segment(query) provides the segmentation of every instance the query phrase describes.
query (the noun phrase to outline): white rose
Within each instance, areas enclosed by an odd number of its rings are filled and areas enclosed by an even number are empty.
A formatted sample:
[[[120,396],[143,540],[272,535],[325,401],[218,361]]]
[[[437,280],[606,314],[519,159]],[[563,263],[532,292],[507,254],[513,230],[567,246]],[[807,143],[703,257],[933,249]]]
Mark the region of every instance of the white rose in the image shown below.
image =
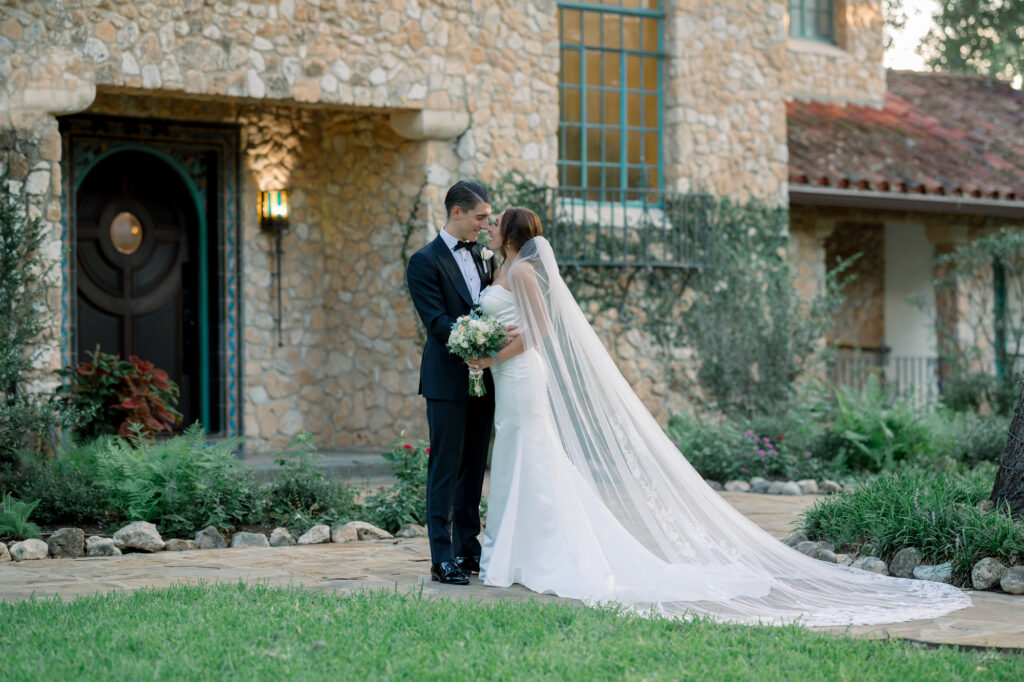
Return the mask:
[[[481,252],[481,257],[485,260],[492,258],[494,256],[494,252],[486,247],[482,247]]]
[[[478,333],[476,337],[476,343],[481,345],[485,343],[486,342],[486,338],[483,333]]]

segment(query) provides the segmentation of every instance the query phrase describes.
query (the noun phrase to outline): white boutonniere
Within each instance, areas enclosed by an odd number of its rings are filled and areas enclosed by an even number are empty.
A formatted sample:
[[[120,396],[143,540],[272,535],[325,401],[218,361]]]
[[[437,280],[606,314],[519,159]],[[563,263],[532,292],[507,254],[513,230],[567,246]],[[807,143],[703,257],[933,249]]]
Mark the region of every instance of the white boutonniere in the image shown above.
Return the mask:
[[[486,247],[482,247],[480,252],[482,259],[487,260],[491,259],[494,255],[493,251]]]

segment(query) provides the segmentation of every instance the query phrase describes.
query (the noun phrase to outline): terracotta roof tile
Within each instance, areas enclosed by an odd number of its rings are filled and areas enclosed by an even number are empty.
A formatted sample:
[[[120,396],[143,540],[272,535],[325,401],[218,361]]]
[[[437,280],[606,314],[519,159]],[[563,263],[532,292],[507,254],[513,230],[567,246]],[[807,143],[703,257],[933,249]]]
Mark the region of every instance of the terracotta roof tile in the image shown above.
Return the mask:
[[[796,101],[787,103],[790,183],[830,187],[1010,199],[1024,197],[1024,92],[1015,90],[1007,83],[986,77],[952,74],[888,71],[888,90],[883,108],[818,102]]]

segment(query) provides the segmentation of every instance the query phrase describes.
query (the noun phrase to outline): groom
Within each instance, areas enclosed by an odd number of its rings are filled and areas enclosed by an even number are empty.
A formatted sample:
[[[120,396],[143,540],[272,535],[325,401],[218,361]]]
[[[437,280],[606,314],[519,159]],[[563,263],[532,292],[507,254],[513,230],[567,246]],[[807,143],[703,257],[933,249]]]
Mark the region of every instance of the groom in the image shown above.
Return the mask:
[[[481,184],[471,181],[459,181],[448,190],[445,200],[447,219],[438,237],[411,257],[407,271],[407,282],[415,308],[427,330],[427,341],[422,355],[419,393],[426,397],[430,444],[426,490],[427,526],[432,561],[431,580],[449,584],[468,585],[470,573],[478,572],[481,547],[477,537],[481,529],[479,505],[494,412],[493,383],[489,371],[485,371],[486,396],[469,397],[467,364],[445,348],[453,322],[479,303],[480,291],[491,283],[494,267],[492,252],[486,260],[481,255],[483,249],[476,243],[491,214],[489,191]]]

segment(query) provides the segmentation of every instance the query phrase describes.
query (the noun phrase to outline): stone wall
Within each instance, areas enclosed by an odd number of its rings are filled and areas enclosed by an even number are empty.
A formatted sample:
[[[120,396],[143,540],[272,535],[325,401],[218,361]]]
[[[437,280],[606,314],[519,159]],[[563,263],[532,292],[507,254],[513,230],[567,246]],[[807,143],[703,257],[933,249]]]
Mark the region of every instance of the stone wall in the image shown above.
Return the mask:
[[[827,44],[816,40],[788,39],[784,86],[787,97],[797,99],[816,99],[840,102],[853,102],[882,107],[886,89],[883,63],[884,41],[883,29],[884,25],[880,0],[834,0],[834,24],[835,44]]]
[[[787,161],[785,108],[783,88],[786,64],[786,4],[776,1],[748,2],[744,0],[728,0],[712,3],[689,0],[666,1],[665,55],[663,98],[665,188],[681,192],[705,191],[742,198],[752,196],[783,204],[786,200]]]
[[[442,194],[460,176],[492,182],[509,169],[520,169],[537,184],[554,184],[557,153],[558,95],[558,14],[555,0],[394,0],[347,2],[273,0],[233,3],[175,0],[168,2],[8,0],[0,9],[0,123],[25,150],[13,178],[58,245],[61,233],[61,142],[55,116],[76,112],[232,123],[241,130],[243,208],[241,218],[244,332],[244,425],[252,450],[280,447],[302,428],[312,431],[325,448],[384,444],[402,429],[425,436],[422,401],[415,395],[420,333],[403,281],[403,257],[433,238],[444,217]],[[705,2],[666,0],[663,132],[665,188],[786,202],[785,96],[802,93],[804,61],[795,58],[786,30],[787,5],[780,0]],[[626,376],[660,421],[693,406],[667,383],[651,341],[612,311],[596,315],[595,323]],[[276,338],[273,244],[258,228],[255,199],[258,189],[291,189],[293,227],[284,239],[282,347]],[[793,235],[809,287],[822,276],[821,236],[813,229]],[[860,55],[870,71],[875,58],[864,32],[839,33],[843,58],[829,57],[840,71]],[[812,83],[815,93],[835,80],[838,94],[876,86],[854,70]],[[680,349],[671,363],[684,372],[691,359]],[[50,370],[60,364],[56,345],[44,360]],[[849,13],[870,3],[841,5]]]

